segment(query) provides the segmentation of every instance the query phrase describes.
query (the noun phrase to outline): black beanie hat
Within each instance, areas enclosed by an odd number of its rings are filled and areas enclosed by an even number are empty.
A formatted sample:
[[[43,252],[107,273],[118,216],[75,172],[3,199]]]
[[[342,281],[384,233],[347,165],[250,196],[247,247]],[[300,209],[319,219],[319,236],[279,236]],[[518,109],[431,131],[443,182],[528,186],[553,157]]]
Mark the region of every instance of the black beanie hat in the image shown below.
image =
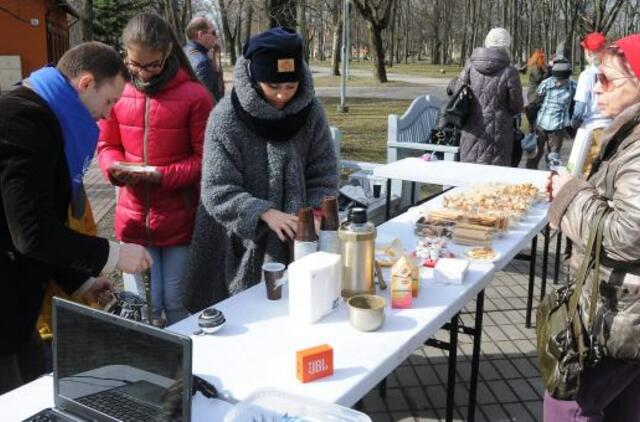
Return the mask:
[[[572,68],[571,64],[567,61],[562,59],[556,59],[552,67],[551,71],[551,75],[559,79],[566,79],[570,77],[572,72]]]
[[[301,81],[303,73],[303,59],[302,38],[292,29],[285,27],[275,27],[250,38],[243,48],[243,56],[250,61],[251,78],[258,82],[277,83]]]

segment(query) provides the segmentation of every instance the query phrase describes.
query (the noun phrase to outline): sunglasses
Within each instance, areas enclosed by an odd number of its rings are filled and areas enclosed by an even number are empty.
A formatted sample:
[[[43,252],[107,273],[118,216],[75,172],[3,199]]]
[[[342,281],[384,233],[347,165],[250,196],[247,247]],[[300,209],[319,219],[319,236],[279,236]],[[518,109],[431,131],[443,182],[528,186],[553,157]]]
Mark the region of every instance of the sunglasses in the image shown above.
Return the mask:
[[[125,58],[125,64],[131,68],[138,70],[142,70],[150,72],[156,72],[162,69],[166,60],[166,56],[163,55],[162,59],[158,60],[145,64],[141,64],[134,61],[128,58]]]
[[[624,76],[613,78],[609,78],[603,73],[597,73],[597,82],[601,85],[603,90],[608,91],[621,86],[625,83],[619,84],[615,84],[614,81],[621,80],[627,80],[632,78],[632,76]]]

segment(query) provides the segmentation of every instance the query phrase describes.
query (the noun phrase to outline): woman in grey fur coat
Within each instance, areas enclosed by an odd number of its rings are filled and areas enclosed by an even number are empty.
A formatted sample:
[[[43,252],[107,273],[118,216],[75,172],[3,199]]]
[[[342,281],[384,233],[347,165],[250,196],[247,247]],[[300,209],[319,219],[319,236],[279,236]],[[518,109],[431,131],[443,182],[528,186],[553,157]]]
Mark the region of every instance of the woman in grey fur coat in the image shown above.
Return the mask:
[[[191,312],[196,312],[258,283],[261,278],[261,267],[264,261],[275,261],[287,264],[290,260],[289,241],[295,234],[298,208],[307,206],[318,208],[323,197],[336,194],[338,180],[336,159],[328,124],[322,107],[314,93],[312,77],[302,58],[302,39],[290,29],[278,27],[254,36],[247,44],[233,71],[234,88],[231,94],[224,97],[211,114],[206,129],[200,206],[197,213],[190,260],[187,271],[185,304]]]

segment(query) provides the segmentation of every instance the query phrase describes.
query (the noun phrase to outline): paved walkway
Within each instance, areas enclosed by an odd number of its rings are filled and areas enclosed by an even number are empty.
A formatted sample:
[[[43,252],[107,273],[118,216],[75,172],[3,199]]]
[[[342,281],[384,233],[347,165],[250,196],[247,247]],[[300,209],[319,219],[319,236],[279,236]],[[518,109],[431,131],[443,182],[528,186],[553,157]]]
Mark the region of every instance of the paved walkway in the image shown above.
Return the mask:
[[[538,373],[535,350],[535,330],[524,328],[527,287],[528,262],[513,261],[505,270],[499,273],[486,291],[482,352],[477,400],[476,421],[541,421],[543,388]],[[443,420],[446,401],[447,355],[441,350],[425,346],[415,351],[412,356],[389,375],[386,397],[382,398],[376,388],[364,397],[362,410],[369,414],[374,421],[434,421]],[[467,409],[472,339],[461,333],[459,341],[456,394],[456,420],[465,420]],[[94,162],[85,178],[85,183],[97,222],[114,206],[114,189],[104,178]],[[473,324],[474,303],[470,303],[461,318],[466,325]],[[541,260],[538,260],[536,286],[540,284]],[[571,147],[568,143],[563,150],[563,157],[567,157]],[[445,332],[439,332],[437,338],[444,340],[449,339]],[[552,262],[549,262],[549,274],[552,274]]]
[[[446,96],[445,90],[449,81],[454,75],[449,78],[441,78],[423,77],[411,75],[404,75],[393,73],[387,74],[389,80],[407,82],[420,85],[421,86],[398,87],[351,87],[347,86],[347,98],[377,98],[400,99],[413,99],[420,95],[429,94],[442,98]],[[340,97],[340,87],[316,87],[315,90],[318,96],[323,97]],[[328,76],[330,73],[330,69],[325,67],[313,66],[310,68],[315,76]],[[371,70],[353,69],[349,72],[354,76],[358,76],[371,77]]]
[[[84,180],[85,187],[92,207],[95,221],[98,222],[108,213],[115,204],[115,192],[114,188],[104,177],[97,164],[97,161],[94,159],[93,163],[85,175]]]

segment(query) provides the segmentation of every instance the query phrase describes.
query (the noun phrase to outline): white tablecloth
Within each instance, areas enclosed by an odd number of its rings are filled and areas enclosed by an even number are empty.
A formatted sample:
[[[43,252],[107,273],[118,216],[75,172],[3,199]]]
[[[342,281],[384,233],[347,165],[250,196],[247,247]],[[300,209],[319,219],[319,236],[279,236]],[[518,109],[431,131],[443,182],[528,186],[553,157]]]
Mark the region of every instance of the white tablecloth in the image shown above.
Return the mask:
[[[420,158],[411,157],[377,167],[373,171],[374,177],[448,186],[469,186],[474,184],[492,182],[523,183],[531,183],[542,188],[548,176],[548,171],[534,170],[490,165],[486,165],[443,160],[433,161],[425,161]]]
[[[267,301],[264,285],[260,284],[215,306],[226,315],[227,324],[218,334],[207,336],[194,336],[194,373],[209,377],[219,389],[241,401],[257,388],[272,386],[329,402],[351,406],[361,398],[400,364],[419,346],[488,285],[497,270],[502,268],[546,225],[546,205],[540,204],[533,209],[517,228],[494,242],[494,246],[503,256],[495,264],[472,264],[464,285],[444,285],[427,278],[412,309],[396,310],[386,307],[386,323],[379,331],[370,333],[358,332],[349,325],[347,308],[345,304],[315,325],[301,325],[289,319],[287,299]],[[299,383],[295,376],[295,351],[324,343],[328,343],[334,348],[335,374],[331,377],[306,384]],[[415,208],[377,227],[381,236],[400,238],[406,250],[412,250],[417,242],[412,228],[421,210]],[[178,332],[189,335],[198,327],[195,315],[170,327]],[[438,207],[442,198],[437,198],[421,207]],[[453,245],[451,251],[461,253],[465,248]],[[378,292],[389,301],[389,290]]]
[[[494,264],[472,264],[463,285],[448,285],[434,282],[432,278],[423,280],[419,297],[413,301],[413,309],[395,310],[390,308],[389,289],[377,292],[387,299],[386,322],[379,331],[367,333],[357,331],[349,325],[346,304],[314,325],[303,325],[289,319],[286,295],[281,301],[267,301],[264,284],[257,285],[216,305],[225,315],[227,321],[222,330],[211,336],[192,336],[197,327],[197,314],[169,327],[173,330],[191,336],[193,341],[193,372],[212,382],[221,393],[229,397],[241,400],[259,388],[274,387],[328,402],[351,406],[372,389],[488,285],[497,271],[503,268],[546,224],[546,205],[540,204],[534,208],[518,227],[494,242],[494,248],[501,253],[501,259]],[[19,420],[53,404],[51,378],[47,376],[0,397],[0,414],[11,416],[5,420]],[[334,348],[334,376],[305,384],[300,383],[295,376],[296,351],[326,343]],[[379,236],[399,238],[408,252],[415,247],[416,239],[413,233],[413,225],[424,207],[438,207],[442,198],[438,197],[428,203],[410,210],[378,227]],[[206,400],[198,393],[193,402],[194,420],[213,420],[210,415],[223,413],[231,407],[226,402]],[[465,249],[453,244],[449,249],[459,254]]]

